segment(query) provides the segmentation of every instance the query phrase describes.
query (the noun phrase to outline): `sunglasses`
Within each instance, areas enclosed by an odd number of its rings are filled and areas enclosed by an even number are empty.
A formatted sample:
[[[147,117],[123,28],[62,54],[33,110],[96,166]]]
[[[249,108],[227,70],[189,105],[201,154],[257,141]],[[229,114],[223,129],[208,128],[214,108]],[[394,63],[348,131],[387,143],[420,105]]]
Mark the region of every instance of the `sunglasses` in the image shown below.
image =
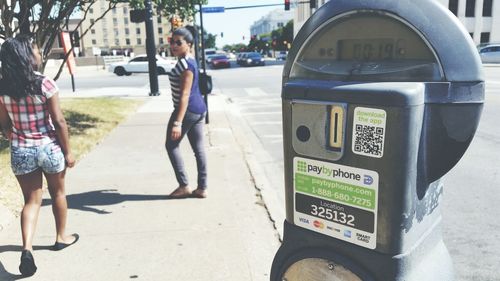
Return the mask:
[[[183,44],[182,40],[170,40],[170,43],[171,45],[176,44],[174,45],[181,46]]]

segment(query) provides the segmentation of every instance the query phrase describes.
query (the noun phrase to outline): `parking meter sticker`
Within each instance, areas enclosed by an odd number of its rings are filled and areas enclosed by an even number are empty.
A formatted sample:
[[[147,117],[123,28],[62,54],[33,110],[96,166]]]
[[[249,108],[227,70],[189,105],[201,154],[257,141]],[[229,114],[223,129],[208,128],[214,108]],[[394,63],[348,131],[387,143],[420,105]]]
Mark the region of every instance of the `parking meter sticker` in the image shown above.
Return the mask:
[[[294,223],[301,227],[372,249],[376,248],[376,232],[378,185],[378,172],[368,170],[298,157],[294,157]]]
[[[357,107],[354,111],[353,125],[352,148],[353,153],[366,156],[380,158],[383,156],[384,143],[385,139],[386,123],[387,114],[384,110],[371,108]]]

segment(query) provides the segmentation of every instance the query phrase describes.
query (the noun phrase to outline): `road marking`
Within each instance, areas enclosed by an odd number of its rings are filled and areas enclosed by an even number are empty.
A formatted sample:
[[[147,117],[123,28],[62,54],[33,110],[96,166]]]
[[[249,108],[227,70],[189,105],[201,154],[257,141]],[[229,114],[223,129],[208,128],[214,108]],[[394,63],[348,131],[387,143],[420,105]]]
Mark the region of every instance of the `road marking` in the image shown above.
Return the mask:
[[[280,139],[282,138],[282,134],[274,134],[272,135],[264,135],[263,138],[269,138]]]
[[[267,96],[266,92],[265,92],[259,88],[244,88],[245,91],[249,97],[260,97]]]
[[[280,111],[270,111],[268,112],[258,112],[248,113],[244,113],[241,115],[246,116],[263,115],[277,114],[281,115],[283,113]]]
[[[263,121],[259,122],[251,122],[251,125],[280,125],[283,123],[280,121]]]

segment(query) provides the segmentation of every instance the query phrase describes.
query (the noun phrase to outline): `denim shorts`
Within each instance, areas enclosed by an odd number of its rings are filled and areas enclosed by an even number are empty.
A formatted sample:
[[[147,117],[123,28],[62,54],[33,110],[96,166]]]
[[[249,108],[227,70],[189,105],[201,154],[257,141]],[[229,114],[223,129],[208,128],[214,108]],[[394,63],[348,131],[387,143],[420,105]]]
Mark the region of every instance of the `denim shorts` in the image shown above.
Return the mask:
[[[45,145],[33,147],[19,147],[11,146],[11,166],[12,170],[15,175],[22,175],[30,173],[40,168],[46,173],[53,174],[61,172],[65,169],[65,159],[60,146],[56,143],[51,143]]]

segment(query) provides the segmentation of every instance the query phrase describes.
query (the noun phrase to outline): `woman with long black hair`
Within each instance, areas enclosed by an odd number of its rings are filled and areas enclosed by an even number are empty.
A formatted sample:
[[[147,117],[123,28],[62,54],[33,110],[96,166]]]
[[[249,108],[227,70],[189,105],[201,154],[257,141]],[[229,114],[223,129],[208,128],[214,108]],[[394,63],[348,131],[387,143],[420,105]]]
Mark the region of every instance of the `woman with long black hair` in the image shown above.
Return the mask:
[[[0,121],[1,129],[10,142],[11,160],[11,168],[19,183],[24,197],[24,206],[21,213],[22,248],[21,261],[19,269],[23,276],[32,276],[37,270],[32,252],[33,248],[32,244],[42,200],[42,175],[45,176],[52,201],[52,208],[55,220],[56,230],[56,240],[52,250],[61,250],[75,243],[79,238],[78,234],[66,235],[67,206],[65,190],[65,174],[66,168],[75,166],[75,160],[71,152],[67,125],[59,105],[58,88],[53,80],[35,71],[41,61],[40,52],[27,36],[19,36],[5,40],[0,50],[1,69],[0,92]]]

